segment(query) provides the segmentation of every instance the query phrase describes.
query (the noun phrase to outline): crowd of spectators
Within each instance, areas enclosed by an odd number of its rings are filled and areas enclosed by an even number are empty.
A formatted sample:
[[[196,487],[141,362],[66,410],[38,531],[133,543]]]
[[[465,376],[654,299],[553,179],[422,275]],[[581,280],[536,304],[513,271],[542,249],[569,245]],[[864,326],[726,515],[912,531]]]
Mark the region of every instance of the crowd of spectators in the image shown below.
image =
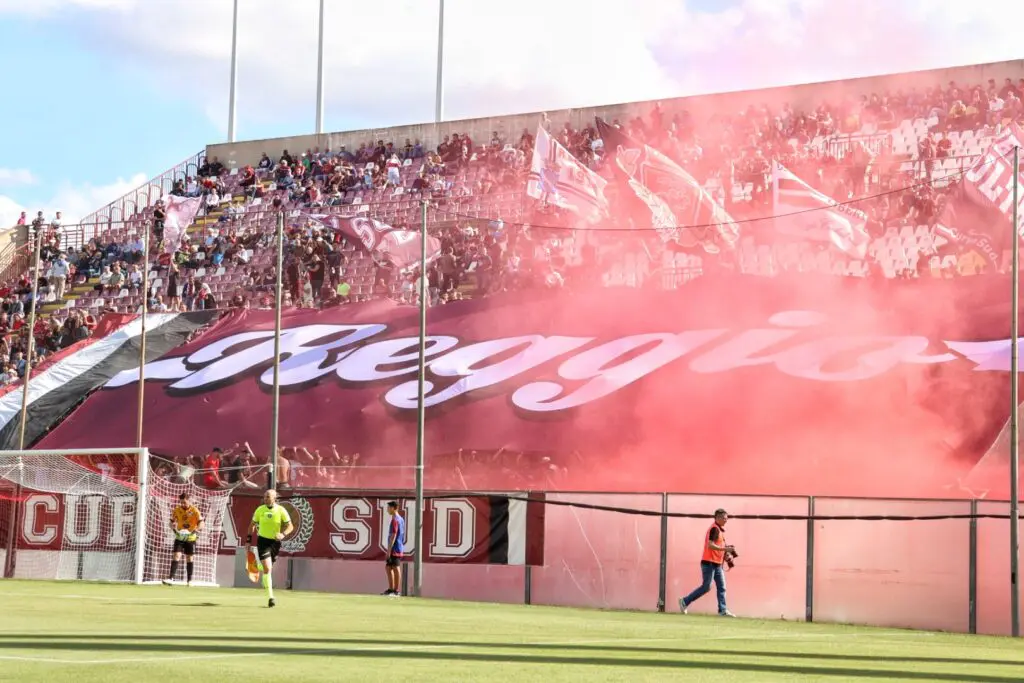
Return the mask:
[[[582,461],[577,452],[567,459],[553,453],[511,451],[506,449],[483,451],[461,449],[456,452],[435,456],[427,473],[429,486],[450,490],[484,490],[495,485],[496,477],[507,487],[517,490],[540,488],[558,489],[568,471],[566,464]],[[412,485],[412,469],[365,466],[359,453],[343,453],[332,443],[326,449],[302,447],[287,447],[279,449],[275,484],[279,489],[338,488],[383,488]],[[155,474],[180,483],[191,481],[204,488],[214,490],[241,488],[254,489],[265,486],[269,472],[267,460],[255,454],[247,442],[225,449],[214,447],[206,454],[191,454],[183,458],[154,457],[152,464]],[[115,467],[105,458],[95,458],[92,467],[104,471]]]

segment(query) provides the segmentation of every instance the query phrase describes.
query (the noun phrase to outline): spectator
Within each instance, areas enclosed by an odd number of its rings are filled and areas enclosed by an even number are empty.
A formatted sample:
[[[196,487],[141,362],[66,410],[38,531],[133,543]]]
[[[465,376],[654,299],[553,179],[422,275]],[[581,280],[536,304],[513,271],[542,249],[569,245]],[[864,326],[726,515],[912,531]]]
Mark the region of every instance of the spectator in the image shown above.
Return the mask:
[[[208,489],[215,489],[224,487],[225,483],[221,476],[222,450],[218,447],[214,447],[202,462],[203,486]]]

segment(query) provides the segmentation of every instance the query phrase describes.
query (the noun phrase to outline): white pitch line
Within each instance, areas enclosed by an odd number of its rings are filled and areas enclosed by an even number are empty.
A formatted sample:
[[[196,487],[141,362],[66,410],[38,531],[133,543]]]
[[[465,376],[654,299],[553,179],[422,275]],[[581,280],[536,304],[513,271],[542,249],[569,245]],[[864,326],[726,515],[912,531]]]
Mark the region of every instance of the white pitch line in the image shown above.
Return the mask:
[[[0,655],[0,660],[36,663],[67,665],[102,665],[132,663],[156,663],[207,660],[243,657],[265,656],[269,653],[252,652],[252,653],[217,654],[205,655],[187,655],[163,657],[114,658],[102,659],[78,660],[47,657],[14,656]]]
[[[311,648],[309,654],[316,655],[325,650],[342,653],[398,652],[419,651],[439,651],[451,649],[468,649],[472,650],[487,649],[491,646],[500,646],[503,651],[518,646],[562,646],[571,647],[575,645],[630,642],[653,642],[675,640],[674,639],[658,639],[620,639],[514,643],[482,643],[468,646],[464,643],[436,644],[418,645],[414,644],[400,645],[364,645],[354,644],[337,647],[329,647]],[[0,655],[0,661],[11,661],[69,666],[82,665],[104,665],[134,663],[157,664],[167,662],[181,662],[257,656],[265,656],[270,653],[253,652],[245,653],[145,657],[78,660],[47,657],[16,656]],[[304,655],[303,648],[297,648],[292,652],[282,653],[285,655]]]
[[[131,603],[168,602],[180,600],[185,596],[191,594],[182,592],[171,596],[127,597],[96,596],[90,595],[68,594],[46,595],[47,598],[77,599],[124,603]],[[43,594],[33,593],[0,591],[0,596],[35,597],[39,597]],[[186,589],[190,591],[193,589]]]

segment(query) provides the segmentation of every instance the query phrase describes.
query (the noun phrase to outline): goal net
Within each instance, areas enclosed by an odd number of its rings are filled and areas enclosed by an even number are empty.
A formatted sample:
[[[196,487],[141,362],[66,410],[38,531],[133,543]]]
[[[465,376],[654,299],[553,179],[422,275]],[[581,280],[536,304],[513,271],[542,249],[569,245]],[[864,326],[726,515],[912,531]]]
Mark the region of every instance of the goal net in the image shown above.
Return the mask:
[[[170,521],[172,509],[182,492],[187,492],[206,520],[197,545],[193,583],[216,585],[217,546],[230,491],[207,491],[182,478],[156,476],[151,470],[147,449],[93,449],[69,451],[0,451],[0,577],[26,579],[80,580],[146,583],[168,578],[174,539]]]

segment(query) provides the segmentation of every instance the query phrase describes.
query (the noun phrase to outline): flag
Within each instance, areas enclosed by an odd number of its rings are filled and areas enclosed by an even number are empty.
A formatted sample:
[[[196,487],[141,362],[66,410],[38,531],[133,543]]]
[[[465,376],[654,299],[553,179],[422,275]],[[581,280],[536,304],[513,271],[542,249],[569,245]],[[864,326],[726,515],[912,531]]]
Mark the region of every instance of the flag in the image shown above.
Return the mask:
[[[867,215],[858,209],[839,203],[815,189],[777,162],[773,162],[774,227],[776,231],[805,239],[830,242],[840,250],[857,259],[865,259],[870,238],[866,228]]]
[[[185,197],[173,195],[167,195],[164,199],[166,213],[164,227],[165,252],[173,254],[177,249],[186,233],[187,228],[192,224],[202,204],[202,197]]]
[[[362,216],[345,217],[332,215],[311,215],[307,217],[329,229],[339,231],[362,246],[376,260],[387,263],[400,270],[419,265],[422,245],[420,231],[398,229],[375,219]],[[428,235],[427,242],[427,257],[428,263],[440,254],[440,239]]]
[[[669,157],[650,146],[633,140],[623,131],[596,117],[597,130],[613,163],[616,175],[649,210],[652,226],[665,241],[674,241],[685,247],[701,245],[707,253],[718,253],[720,244],[734,249],[739,238],[739,228],[730,215],[687,171]]]
[[[576,213],[584,220],[593,223],[607,217],[607,202],[603,194],[607,181],[575,158],[542,127],[538,126],[527,188],[528,196]]]
[[[1002,250],[1010,248],[1013,205],[1013,149],[1022,145],[1024,133],[1017,125],[1012,123],[1000,133],[982,156],[964,173],[948,199],[936,225],[936,232],[950,240],[975,251],[989,261],[993,268],[998,268]],[[1018,200],[1024,203],[1024,187],[1020,187],[1020,177],[1018,177]],[[1024,221],[1017,227],[1023,234]]]

